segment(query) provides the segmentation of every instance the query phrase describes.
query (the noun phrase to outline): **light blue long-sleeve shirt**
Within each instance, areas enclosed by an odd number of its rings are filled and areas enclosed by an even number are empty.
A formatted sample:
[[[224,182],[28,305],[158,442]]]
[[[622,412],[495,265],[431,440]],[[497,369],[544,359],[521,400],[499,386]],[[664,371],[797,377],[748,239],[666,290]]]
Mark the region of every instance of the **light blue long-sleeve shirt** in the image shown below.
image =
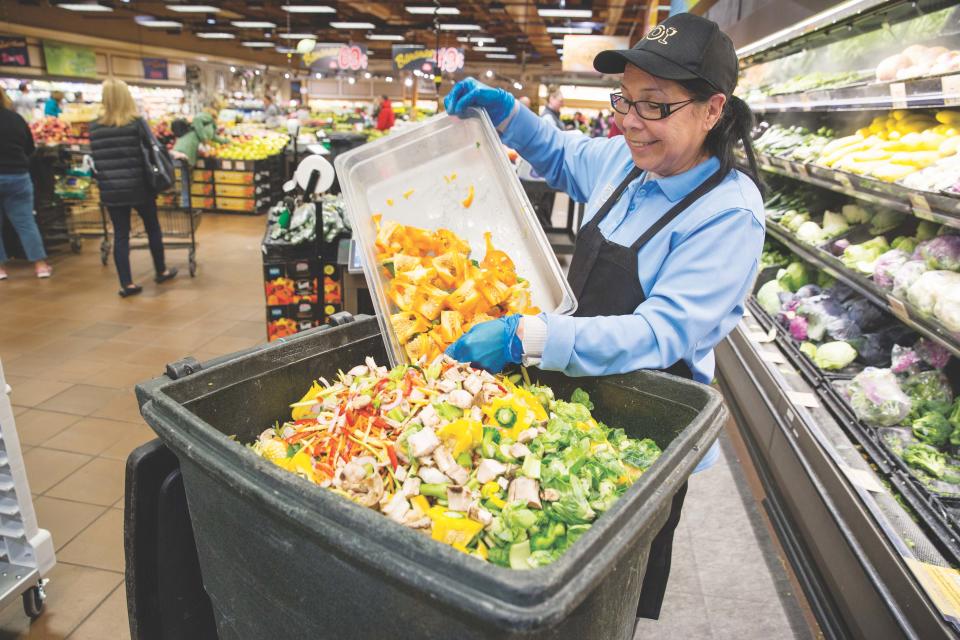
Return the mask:
[[[645,369],[663,369],[682,359],[690,368],[696,381],[710,384],[714,374],[714,346],[732,330],[742,316],[743,302],[756,276],[765,233],[762,197],[749,176],[733,170],[721,183],[662,229],[638,253],[638,275],[647,299],[630,315],[586,317],[545,314],[547,334],[540,367],[576,376],[599,376]],[[517,150],[552,187],[566,192],[574,200],[586,203],[583,225],[588,222],[635,165],[623,136],[606,139],[567,135],[549,126],[521,105],[507,122],[502,134],[503,143]],[[645,174],[631,183],[598,227],[605,239],[628,247],[659,218],[718,169],[719,159],[712,158],[681,174],[648,180]],[[717,454],[715,446],[701,468],[710,464]]]

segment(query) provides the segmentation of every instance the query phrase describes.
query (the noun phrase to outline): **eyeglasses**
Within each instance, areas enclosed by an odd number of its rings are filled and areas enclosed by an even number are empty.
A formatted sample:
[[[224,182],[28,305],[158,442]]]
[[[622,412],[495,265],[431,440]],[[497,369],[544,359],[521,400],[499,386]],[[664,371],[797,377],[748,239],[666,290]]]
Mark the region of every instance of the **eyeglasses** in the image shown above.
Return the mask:
[[[637,115],[644,120],[660,120],[668,117],[685,106],[693,102],[693,99],[671,103],[667,103],[647,101],[631,101],[619,93],[612,93],[610,96],[610,102],[613,109],[618,113],[624,115],[628,114],[632,106]]]

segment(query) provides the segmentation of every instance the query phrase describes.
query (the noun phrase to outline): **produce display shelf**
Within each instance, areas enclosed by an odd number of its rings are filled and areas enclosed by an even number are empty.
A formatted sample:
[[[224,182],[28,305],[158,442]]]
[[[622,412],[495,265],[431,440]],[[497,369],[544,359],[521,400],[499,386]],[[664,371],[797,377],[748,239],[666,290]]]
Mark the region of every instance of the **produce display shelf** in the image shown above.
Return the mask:
[[[751,109],[758,112],[858,111],[915,108],[939,108],[960,105],[960,74],[952,73],[943,75],[890,82],[864,82],[841,87],[770,96],[763,101],[749,101]]]
[[[830,377],[801,352],[789,334],[751,297],[747,302],[747,308],[759,325],[766,331],[776,331],[775,343],[792,366],[796,368],[814,391],[818,399],[828,410],[856,444],[866,452],[877,473],[899,492],[910,509],[921,516],[921,520],[929,535],[933,536],[939,550],[956,566],[960,566],[960,521],[952,516],[948,508],[950,500],[944,500],[932,493],[913,475],[900,457],[893,454],[882,442],[876,430],[859,420]]]
[[[791,355],[803,356],[778,342],[770,343],[756,337],[772,322],[756,304],[749,303],[743,320],[717,348],[718,381],[757,469],[764,492],[763,504],[827,638],[957,638],[956,601],[944,597],[930,575],[947,575],[956,564],[949,549],[957,535],[947,534],[943,550],[927,520],[937,521],[921,501],[915,511],[903,496],[914,488],[895,468],[889,476],[884,466],[884,451],[877,449],[878,460],[874,460],[869,440],[865,448],[856,441],[862,427],[834,413],[829,395],[822,394],[823,385],[810,384],[801,367],[795,367]]]
[[[826,251],[801,242],[785,228],[767,219],[766,227],[769,235],[778,240],[798,256],[854,289],[857,293],[918,332],[948,348],[955,356],[960,357],[960,335],[951,333],[934,319],[923,315],[908,302],[892,295],[879,287],[867,276],[855,272],[845,266],[842,261]]]
[[[919,218],[960,228],[960,197],[942,193],[912,189],[896,183],[890,183],[817,165],[798,162],[764,154],[757,154],[758,165],[762,171],[792,178],[898,211],[914,215]],[[745,161],[741,153],[741,165]]]

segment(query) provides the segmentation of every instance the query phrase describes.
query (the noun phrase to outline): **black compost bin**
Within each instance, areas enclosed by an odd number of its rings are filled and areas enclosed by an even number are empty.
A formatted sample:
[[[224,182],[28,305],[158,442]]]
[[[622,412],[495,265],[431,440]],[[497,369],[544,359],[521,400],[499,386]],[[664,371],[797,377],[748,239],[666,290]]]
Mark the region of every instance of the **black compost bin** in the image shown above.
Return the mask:
[[[654,438],[665,450],[662,456],[562,559],[549,566],[523,572],[483,563],[291,474],[250,452],[242,443],[251,441],[266,427],[288,416],[288,403],[300,397],[312,380],[351,368],[368,356],[388,362],[376,320],[363,317],[338,328],[321,328],[207,363],[203,369],[174,381],[164,376],[136,387],[144,419],[179,458],[206,591],[211,598],[221,639],[525,638],[624,639],[631,635],[640,585],[652,539],[668,515],[672,494],[686,480],[717,434],[725,414],[719,394],[709,387],[659,373],[643,372],[592,379],[573,379],[551,372],[531,372],[565,398],[579,385],[590,393],[598,419],[624,428],[631,436]]]

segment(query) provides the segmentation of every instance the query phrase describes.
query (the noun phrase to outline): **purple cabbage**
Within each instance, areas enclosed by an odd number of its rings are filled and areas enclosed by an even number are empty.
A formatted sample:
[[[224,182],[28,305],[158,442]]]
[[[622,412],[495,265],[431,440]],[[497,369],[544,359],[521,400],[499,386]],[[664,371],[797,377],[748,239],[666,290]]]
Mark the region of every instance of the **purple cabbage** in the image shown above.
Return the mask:
[[[792,337],[796,340],[801,342],[807,340],[808,336],[808,331],[807,333],[808,326],[806,318],[800,316],[796,316],[789,321],[789,330]]]
[[[909,256],[904,252],[898,249],[894,249],[881,255],[874,265],[873,279],[876,284],[882,288],[889,290],[893,288],[895,275],[902,266],[908,262]]]
[[[914,346],[914,349],[921,360],[925,362],[931,367],[935,369],[943,369],[949,361],[951,354],[949,350],[940,344],[925,338],[921,338]]]
[[[928,268],[932,270],[939,270],[960,271],[960,236],[950,235],[942,235],[923,242],[917,246],[914,257],[924,260]]]
[[[894,373],[901,374],[911,374],[918,371],[921,360],[915,349],[898,345],[892,347],[891,356],[891,369]]]
[[[833,255],[837,257],[842,256],[846,248],[850,246],[850,241],[844,238],[836,241],[830,245],[830,250]]]

